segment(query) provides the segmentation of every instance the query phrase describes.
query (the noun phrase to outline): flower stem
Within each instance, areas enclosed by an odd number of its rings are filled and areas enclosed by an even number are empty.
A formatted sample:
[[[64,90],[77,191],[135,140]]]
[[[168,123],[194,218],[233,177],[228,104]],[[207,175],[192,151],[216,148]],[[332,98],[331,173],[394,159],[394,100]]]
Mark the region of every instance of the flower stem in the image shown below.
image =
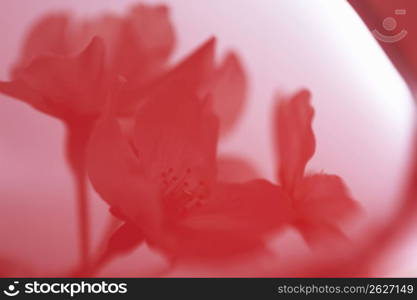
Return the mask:
[[[79,240],[79,245],[80,265],[85,267],[89,264],[90,246],[90,223],[89,202],[87,186],[87,179],[85,163],[86,146],[91,132],[92,123],[90,120],[78,119],[76,120],[66,121],[67,129],[67,143],[66,148],[68,161],[74,178],[76,190],[78,222]]]
[[[74,174],[77,187],[77,202],[79,230],[80,256],[82,265],[88,265],[90,248],[90,220],[89,203],[89,199],[87,194],[86,179],[85,173],[80,173],[78,174]]]

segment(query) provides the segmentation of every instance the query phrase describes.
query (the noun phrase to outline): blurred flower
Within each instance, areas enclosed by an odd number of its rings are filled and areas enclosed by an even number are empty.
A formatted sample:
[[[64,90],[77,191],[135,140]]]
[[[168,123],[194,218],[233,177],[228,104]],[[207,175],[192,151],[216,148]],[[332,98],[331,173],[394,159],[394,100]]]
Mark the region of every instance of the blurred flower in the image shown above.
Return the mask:
[[[161,251],[174,260],[196,260],[232,258],[262,250],[266,236],[282,228],[290,216],[287,200],[280,188],[264,180],[256,180],[244,183],[224,183],[217,180],[217,163],[218,118],[212,112],[214,98],[218,92],[205,94],[204,98],[200,96],[205,83],[207,63],[212,59],[213,43],[211,39],[186,60],[156,83],[144,94],[136,114],[134,125],[129,131],[122,130],[120,122],[109,113],[98,124],[91,138],[87,163],[91,182],[100,195],[110,206],[114,214],[125,221],[127,225],[135,227],[137,232],[135,240],[139,234],[153,247]],[[219,81],[210,73],[210,83]],[[128,249],[133,244],[124,241]],[[214,76],[222,76],[222,72],[216,72]],[[125,236],[127,241],[133,237]],[[226,91],[227,96],[233,94]]]
[[[308,242],[313,243],[321,238],[336,237],[344,237],[337,225],[344,219],[359,209],[356,203],[351,197],[343,181],[339,176],[326,174],[305,174],[306,165],[315,152],[315,139],[312,127],[312,122],[314,111],[310,104],[310,93],[306,90],[302,90],[287,100],[279,101],[276,109],[275,122],[277,153],[279,160],[277,171],[277,177],[283,189],[288,195],[295,213],[294,225],[299,229]]]
[[[175,35],[165,6],[136,5],[125,16],[107,15],[84,21],[71,20],[65,13],[49,15],[33,26],[26,39],[19,59],[11,71],[11,82],[0,81],[0,92],[30,104],[38,110],[62,120],[67,128],[67,157],[77,184],[78,208],[80,223],[80,248],[83,264],[87,264],[89,248],[89,224],[85,170],[85,149],[95,122],[111,99],[114,112],[124,130],[133,130],[129,126],[134,123],[135,111],[154,107],[152,116],[164,116],[166,110],[155,107],[148,98],[156,98],[148,92],[161,83],[174,94],[164,94],[164,97],[185,97],[191,100],[190,95],[179,95],[175,87],[181,83],[183,90],[188,89],[196,92],[192,97],[206,99],[206,106],[213,110],[221,119],[221,132],[227,132],[236,121],[242,109],[246,93],[246,78],[237,56],[233,53],[228,54],[222,63],[217,67],[214,61],[214,38],[183,63],[169,72],[167,63],[175,44]],[[148,115],[137,113],[136,118],[147,120]],[[160,106],[164,103],[156,100]],[[212,134],[218,134],[216,129]]]
[[[33,27],[26,40],[19,60],[11,72],[12,80],[8,82],[0,82],[0,92],[26,102],[38,110],[58,118],[64,122],[67,128],[67,155],[77,186],[79,223],[80,231],[80,250],[83,264],[87,264],[89,248],[89,215],[87,201],[85,166],[85,147],[95,120],[100,114],[107,101],[109,96],[126,89],[135,88],[149,82],[164,70],[168,58],[175,44],[175,38],[166,7],[138,5],[132,8],[125,17],[107,16],[83,23],[77,22],[70,24],[68,15],[62,14],[53,15],[43,18]],[[120,111],[128,110],[132,104],[128,101],[120,104]]]
[[[101,38],[94,38],[85,50],[75,56],[66,56],[44,55],[40,56],[35,59],[27,66],[15,72],[15,79],[10,82],[0,82],[0,91],[10,96],[26,102],[42,112],[52,115],[70,123],[80,118],[90,118],[97,115],[106,96],[104,89],[105,84],[103,68],[104,50],[103,44]]]
[[[214,113],[219,120],[220,134],[225,134],[229,132],[238,120],[240,116],[246,101],[247,83],[246,75],[241,62],[236,53],[232,52],[227,53],[221,63],[218,66],[215,61],[215,38],[210,38],[186,58],[171,69],[163,73],[149,84],[131,89],[118,90],[118,92],[113,99],[116,103],[125,102],[135,103],[135,106],[130,107],[130,113],[135,112],[137,108],[141,106],[142,101],[147,98],[157,85],[163,85],[167,88],[171,85],[175,92],[175,87],[181,85],[186,86],[189,90],[193,90],[198,97],[204,99],[209,95],[209,104]]]
[[[126,16],[121,17],[109,15],[93,20],[71,24],[68,15],[58,14],[45,17],[34,26],[26,39],[21,56],[12,71],[12,82],[0,82],[0,91],[30,104],[41,111],[52,115],[66,121],[81,117],[98,116],[109,93],[114,93],[114,89],[136,88],[149,82],[164,70],[175,43],[173,29],[168,16],[167,8],[163,6],[149,6],[139,5],[132,8]]]
[[[288,99],[280,99],[275,111],[274,129],[277,146],[277,185],[260,178],[256,170],[243,159],[219,156],[217,152],[219,138],[230,132],[243,111],[247,92],[247,77],[236,52],[229,52],[219,64],[215,60],[215,38],[210,39],[173,68],[167,63],[177,41],[165,6],[137,5],[123,16],[107,15],[84,21],[73,21],[65,14],[55,14],[44,18],[32,28],[24,44],[20,58],[11,70],[11,81],[0,81],[0,92],[25,102],[40,111],[62,120],[68,128],[67,156],[77,182],[79,205],[81,250],[84,261],[73,275],[90,275],[98,267],[116,254],[129,252],[144,242],[173,261],[190,261],[204,263],[224,262],[257,254],[266,250],[265,241],[289,224],[299,230],[309,245],[318,245],[324,238],[333,241],[346,238],[340,228],[341,222],[359,210],[341,176],[322,173],[306,173],[306,166],[315,152],[315,138],[312,126],[314,110],[310,103],[310,92],[303,90]],[[87,170],[94,188],[109,206],[112,214],[124,223],[110,236],[107,252],[102,256],[88,260],[89,245],[86,174]],[[345,265],[355,262],[366,263],[385,239],[379,238],[362,252],[352,250],[349,262],[340,262],[336,256],[314,257],[313,266],[298,265],[302,274],[324,274],[330,270],[341,276],[349,270]],[[18,265],[8,259],[0,259],[1,275],[15,274]],[[408,41],[398,47],[405,60],[413,60]],[[388,242],[391,231],[382,231]]]

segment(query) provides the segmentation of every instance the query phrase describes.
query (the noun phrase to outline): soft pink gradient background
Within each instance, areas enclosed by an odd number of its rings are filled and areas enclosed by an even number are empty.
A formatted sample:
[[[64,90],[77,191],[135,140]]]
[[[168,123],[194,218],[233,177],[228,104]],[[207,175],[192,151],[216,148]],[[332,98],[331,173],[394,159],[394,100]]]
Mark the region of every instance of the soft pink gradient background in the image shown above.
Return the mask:
[[[409,92],[402,79],[359,18],[345,1],[320,0],[316,1],[302,0],[293,1],[275,0],[253,1],[249,0],[207,1],[168,0],[141,2],[169,4],[179,43],[172,61],[176,61],[212,35],[218,37],[219,56],[230,47],[238,51],[250,77],[249,101],[244,115],[235,132],[222,141],[221,150],[226,153],[236,153],[249,159],[271,180],[273,172],[273,158],[270,121],[273,96],[277,93],[291,93],[302,86],[312,90],[316,116],[314,124],[317,137],[317,152],[309,168],[339,174],[344,178],[356,199],[362,202],[370,219],[380,222],[393,211],[406,171],[413,124],[414,110]],[[77,231],[72,181],[63,154],[63,126],[58,121],[36,111],[24,104],[0,94],[0,236],[1,240],[0,257],[19,260],[33,268],[34,274],[66,270],[77,261]],[[120,0],[75,0],[69,1],[47,0],[38,1],[18,0],[0,0],[0,79],[7,79],[9,67],[17,57],[24,34],[29,25],[46,12],[70,9],[78,18],[106,11],[123,13],[129,5],[138,1]],[[99,275],[145,275],[163,265],[162,259],[146,250],[140,248],[128,257],[117,260]],[[93,200],[93,234],[96,240],[106,223],[106,205],[95,196]],[[386,266],[389,275],[407,275],[408,270],[403,261],[414,247],[398,252]],[[177,270],[175,274],[194,274],[199,271]],[[362,230],[362,225],[348,229],[352,231]],[[298,240],[289,233],[288,240]]]

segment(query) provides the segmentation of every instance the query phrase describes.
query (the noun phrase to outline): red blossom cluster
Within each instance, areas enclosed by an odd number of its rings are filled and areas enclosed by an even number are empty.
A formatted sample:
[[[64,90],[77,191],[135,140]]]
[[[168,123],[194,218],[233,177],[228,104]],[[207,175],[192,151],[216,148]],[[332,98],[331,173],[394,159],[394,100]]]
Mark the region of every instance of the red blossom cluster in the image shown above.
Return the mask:
[[[232,130],[241,113],[246,97],[247,77],[237,54],[230,52],[220,64],[215,61],[215,38],[211,38],[178,63],[171,66],[169,59],[175,45],[175,35],[167,7],[138,5],[123,16],[107,15],[81,22],[72,20],[66,13],[47,16],[34,25],[25,41],[20,58],[11,71],[11,81],[0,81],[0,91],[64,122],[67,127],[67,156],[73,172],[78,192],[81,255],[83,259],[74,276],[95,275],[96,267],[118,255],[129,252],[144,243],[177,265],[195,262],[213,264],[232,261],[239,263],[267,251],[267,241],[289,227],[297,230],[312,248],[323,240],[348,240],[340,227],[341,222],[358,211],[359,207],[340,176],[323,173],[308,173],[305,166],[315,153],[315,138],[312,126],[314,114],[309,90],[302,90],[287,98],[277,97],[274,109],[274,139],[276,146],[276,180],[272,182],[253,173],[253,179],[243,182],[239,180],[241,173],[247,172],[249,163],[218,157],[218,144],[223,135]],[[108,206],[110,213],[120,221],[120,225],[109,238],[108,247],[99,257],[94,257],[90,248],[89,216],[86,185],[88,180]],[[0,261],[2,269],[8,267]]]

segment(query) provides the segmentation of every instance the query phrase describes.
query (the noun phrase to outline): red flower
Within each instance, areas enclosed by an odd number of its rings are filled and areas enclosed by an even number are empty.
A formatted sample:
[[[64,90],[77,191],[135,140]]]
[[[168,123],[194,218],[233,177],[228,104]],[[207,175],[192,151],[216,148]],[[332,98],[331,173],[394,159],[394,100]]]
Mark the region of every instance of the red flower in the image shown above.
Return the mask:
[[[67,146],[67,156],[74,175],[77,187],[80,236],[80,250],[83,264],[87,263],[89,248],[89,224],[85,172],[85,147],[95,120],[104,108],[109,96],[147,84],[165,70],[167,60],[174,46],[174,34],[165,6],[146,6],[140,5],[135,7],[124,17],[108,16],[84,23],[76,23],[71,26],[68,16],[63,14],[46,17],[33,27],[25,42],[21,57],[12,71],[12,80],[8,82],[0,82],[0,92],[26,102],[38,110],[58,118],[64,122],[68,129]],[[117,97],[126,101],[118,104],[118,110],[123,113],[130,111],[133,105],[127,98]]]
[[[288,100],[283,100],[278,103],[275,121],[277,149],[277,155],[280,161],[277,170],[277,177],[281,184],[283,189],[289,195],[295,214],[294,224],[301,231],[305,239],[309,242],[313,242],[320,238],[328,236],[329,234],[338,236],[342,234],[337,225],[345,218],[357,210],[357,204],[351,197],[343,181],[339,176],[326,174],[305,174],[306,165],[315,152],[315,139],[312,127],[312,122],[314,111],[310,104],[310,93],[306,90],[302,90]]]
[[[120,123],[110,113],[98,123],[90,141],[88,163],[89,175],[94,187],[111,208],[114,214],[125,221],[128,226],[137,228],[136,243],[140,235],[153,247],[160,250],[172,259],[189,260],[222,259],[252,253],[263,248],[266,236],[280,229],[290,217],[288,205],[280,188],[264,180],[256,180],[244,183],[226,183],[217,181],[216,156],[218,133],[218,119],[212,112],[213,102],[219,91],[207,95],[206,81],[201,79],[209,75],[210,82],[218,83],[223,71],[212,74],[205,71],[212,67],[213,41],[209,41],[190,57],[162,78],[143,94],[135,119],[133,130],[127,133],[121,130]],[[128,242],[130,238],[122,229],[119,233],[125,237],[117,240],[128,248],[133,244]],[[230,91],[221,83],[225,94],[234,95],[235,86],[231,84]],[[234,64],[229,61],[223,69],[228,69],[227,65]],[[235,82],[232,76],[228,82]]]
[[[8,82],[0,82],[0,91],[29,104],[40,111],[58,118],[65,122],[68,130],[67,145],[67,156],[77,184],[78,205],[80,222],[80,249],[83,262],[87,262],[89,249],[89,227],[85,172],[85,148],[95,121],[99,117],[110,98],[116,115],[124,118],[124,125],[129,125],[137,107],[142,106],[151,91],[162,82],[165,87],[174,87],[180,83],[196,93],[192,96],[206,99],[209,92],[211,96],[207,102],[222,119],[221,132],[229,130],[238,118],[245,98],[246,88],[246,79],[239,61],[234,54],[229,54],[220,66],[216,68],[214,60],[213,40],[174,71],[166,73],[167,61],[176,42],[166,6],[134,6],[124,17],[109,15],[83,22],[70,22],[70,18],[64,14],[57,14],[46,17],[33,27],[26,40],[20,58],[11,72],[12,80]]]
[[[20,59],[13,69],[11,82],[0,82],[0,91],[30,104],[41,111],[52,115],[65,121],[87,116],[97,116],[101,110],[109,92],[115,93],[114,90],[136,88],[145,84],[162,72],[166,67],[167,60],[174,47],[174,33],[167,14],[167,8],[163,6],[149,6],[137,5],[125,17],[107,16],[83,23],[76,23],[71,26],[69,17],[63,14],[45,17],[33,28],[26,40]],[[131,104],[122,102],[121,106]]]
[[[141,105],[141,100],[149,96],[146,94],[153,90],[156,85],[172,86],[174,88],[180,84],[186,85],[189,90],[193,90],[198,97],[205,98],[209,93],[209,98],[210,105],[214,113],[219,119],[220,133],[225,134],[231,130],[239,117],[246,101],[247,79],[242,65],[236,53],[232,52],[227,53],[223,61],[218,65],[214,62],[215,42],[215,38],[211,38],[190,55],[171,70],[161,74],[162,75],[145,87],[139,86],[133,89],[129,89],[119,90],[117,94],[117,102],[126,102],[135,103],[136,107]],[[129,107],[131,111],[135,111],[133,107]]]
[[[68,122],[81,117],[85,117],[90,118],[96,116],[103,105],[103,101],[106,97],[105,85],[104,62],[104,49],[102,40],[99,38],[94,38],[85,50],[75,56],[42,55],[33,60],[29,65],[14,72],[14,80],[10,82],[0,82],[0,91],[6,94],[26,102],[42,112],[52,115]]]

